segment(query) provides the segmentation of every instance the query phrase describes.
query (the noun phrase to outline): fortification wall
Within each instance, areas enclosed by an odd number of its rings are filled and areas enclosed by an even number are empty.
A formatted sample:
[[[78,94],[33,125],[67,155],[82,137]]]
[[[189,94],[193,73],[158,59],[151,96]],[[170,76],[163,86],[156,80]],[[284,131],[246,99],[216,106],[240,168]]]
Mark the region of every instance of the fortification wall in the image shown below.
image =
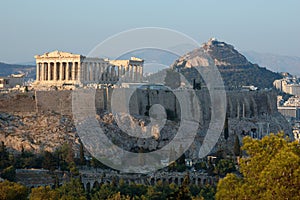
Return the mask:
[[[180,118],[182,106],[187,106],[187,104],[192,104],[188,107],[193,117],[196,106],[195,93],[198,97],[199,107],[202,121],[210,119],[210,112],[213,105],[210,105],[210,100],[209,93],[205,91],[198,91],[194,92],[190,91],[183,91],[151,90],[149,91],[145,90],[133,91],[129,89],[122,89],[118,94],[116,101],[124,107],[123,111],[128,111],[132,114],[143,115],[148,114],[150,107],[155,104],[160,104],[165,108],[169,118],[174,119]],[[24,93],[7,93],[0,95],[0,112],[47,112],[49,111],[65,115],[72,115],[72,91],[68,90],[64,90],[62,91],[40,91]],[[232,118],[236,118],[245,117],[250,118],[262,115],[271,115],[277,112],[276,101],[276,92],[254,91],[249,92],[227,92],[227,117]],[[111,100],[113,91],[112,87],[107,89],[97,89],[95,95],[95,106],[97,110],[104,110],[111,111]],[[180,102],[180,98],[189,101],[187,102]],[[125,102],[127,98],[130,102]],[[130,92],[132,95],[129,99]]]
[[[22,93],[16,92],[12,92],[10,93],[1,93],[0,96],[0,112],[9,112],[7,113],[14,112],[36,112],[36,108],[35,95],[33,92]]]
[[[72,99],[71,92],[73,92],[68,90],[65,90],[61,91],[36,91],[36,99],[37,111],[40,112],[53,112],[58,113],[64,115],[71,115],[72,111]]]
[[[62,90],[60,91],[36,91],[36,103],[37,111],[42,113],[43,112],[53,112],[58,113],[64,115],[72,115],[72,90]],[[109,110],[110,112],[110,101],[112,90],[112,89],[107,88],[109,89],[97,89],[95,93],[95,107],[96,109],[101,111],[105,110]]]
[[[108,88],[96,90],[95,97],[95,106],[98,111],[105,110],[111,112],[111,103],[117,103],[120,107],[120,112],[128,112],[132,115],[147,115],[154,104],[161,104],[166,110],[169,119],[176,120],[182,119],[181,109],[187,110],[188,114],[188,118],[182,117],[188,120],[194,120],[199,110],[200,122],[197,136],[189,152],[189,157],[193,158],[198,156],[199,149],[206,134],[211,117],[211,109],[215,106],[211,104],[209,93],[203,90],[194,92],[158,90],[144,90],[136,91],[128,89],[122,90]],[[276,93],[263,91],[239,92],[227,92],[227,103],[226,118],[223,132],[213,152],[217,152],[220,149],[232,149],[236,136],[241,139],[246,135],[256,135],[255,138],[260,138],[271,132],[276,133],[282,130],[292,138],[291,126],[277,110],[276,105]],[[5,112],[9,113],[16,112],[34,112],[43,118],[49,118],[49,120],[44,120],[42,127],[52,128],[51,130],[45,129],[51,133],[58,133],[55,127],[47,125],[47,123],[56,123],[54,119],[50,119],[49,115],[43,113],[52,112],[54,116],[67,115],[72,116],[72,91],[36,91],[36,93],[13,93],[0,95],[0,112]],[[173,134],[172,129],[167,129],[171,131],[169,133],[166,128],[166,134],[161,138],[167,138]],[[151,143],[146,141],[145,149],[150,148]],[[3,124],[6,124],[7,118],[3,115]],[[34,129],[30,127],[28,130],[45,130],[40,128]],[[113,92],[117,92],[118,95],[112,98]],[[72,132],[72,126],[67,132]],[[21,139],[24,136],[20,130]],[[16,138],[11,139],[15,144]],[[131,143],[132,147],[137,144]],[[127,140],[127,144],[132,140]],[[36,124],[32,122],[32,126]],[[116,134],[112,130],[112,134]]]
[[[164,107],[171,118],[180,118],[181,114],[181,107],[188,106],[185,104],[191,104],[189,107],[184,109],[190,109],[191,116],[196,116],[193,113],[198,106],[201,113],[201,117],[202,121],[209,120],[211,116],[210,114],[212,109],[214,105],[211,105],[209,93],[206,91],[181,91],[179,90],[174,92],[162,90],[155,90],[149,91],[145,90],[141,90],[133,93],[130,103],[130,108],[131,114],[136,114],[143,115],[148,112],[150,107],[155,104],[160,104]],[[226,116],[229,118],[250,118],[257,117],[263,115],[272,115],[277,112],[276,101],[276,93],[271,91],[270,92],[262,91],[253,91],[249,92],[243,91],[238,92],[236,91],[227,92],[227,107]],[[196,102],[195,100],[195,94],[197,95],[198,99]],[[177,98],[183,99],[182,102]],[[195,105],[198,101],[199,105]],[[126,96],[124,93],[124,99]]]

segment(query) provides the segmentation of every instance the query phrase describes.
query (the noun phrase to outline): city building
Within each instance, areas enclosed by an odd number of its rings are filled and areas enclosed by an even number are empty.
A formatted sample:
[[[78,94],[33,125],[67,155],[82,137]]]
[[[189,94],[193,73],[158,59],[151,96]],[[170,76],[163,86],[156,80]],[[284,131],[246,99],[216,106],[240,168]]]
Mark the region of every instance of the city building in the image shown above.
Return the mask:
[[[0,89],[4,89],[13,88],[17,86],[23,86],[24,82],[24,74],[12,74],[12,75],[5,77],[0,77]]]
[[[296,107],[288,106],[278,106],[278,110],[281,114],[287,118],[293,119],[300,120],[300,108]]]
[[[280,91],[284,92],[288,94],[300,96],[300,84],[294,79],[290,79],[286,78],[284,79],[276,80],[273,82],[273,86]]]
[[[300,130],[298,128],[294,128],[296,129],[293,129],[293,134],[296,141],[300,142]]]

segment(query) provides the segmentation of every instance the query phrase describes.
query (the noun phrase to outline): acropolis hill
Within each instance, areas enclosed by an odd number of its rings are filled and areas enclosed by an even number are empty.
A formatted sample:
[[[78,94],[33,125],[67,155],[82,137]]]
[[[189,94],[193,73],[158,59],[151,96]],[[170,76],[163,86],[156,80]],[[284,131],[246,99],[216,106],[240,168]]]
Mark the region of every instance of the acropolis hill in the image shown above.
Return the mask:
[[[159,89],[138,90],[133,94],[129,107],[131,116],[124,116],[129,123],[136,121],[142,127],[148,123],[149,119],[146,113],[153,104],[162,104],[168,115],[167,123],[160,133],[157,138],[148,139],[127,137],[118,127],[111,111],[111,98],[114,87],[98,87],[98,85],[108,85],[113,86],[121,77],[124,82],[139,84],[142,80],[143,64],[143,59],[133,58],[126,60],[112,60],[97,58],[88,58],[77,54],[55,51],[36,56],[37,72],[36,80],[34,84],[35,90],[24,93],[16,93],[0,94],[0,141],[3,141],[10,150],[15,151],[27,150],[37,152],[45,150],[53,151],[58,146],[66,141],[72,142],[74,149],[78,150],[79,146],[78,137],[73,121],[72,112],[72,92],[78,88],[91,87],[95,88],[95,107],[99,124],[105,130],[105,134],[114,141],[114,143],[127,150],[136,151],[141,148],[147,151],[151,151],[162,147],[172,139],[178,128],[180,117],[180,106],[173,93],[178,93],[182,91],[175,88],[173,92]],[[224,129],[217,144],[211,153],[221,150],[231,153],[236,135],[240,140],[246,135],[256,138],[260,138],[272,132],[283,131],[292,138],[290,126],[282,115],[277,111],[276,98],[276,92],[269,90],[253,91],[227,90],[227,105]],[[258,81],[254,78],[262,75],[252,73],[257,72],[267,73],[266,80],[274,80],[278,75],[265,69],[254,66],[230,46],[212,39],[208,44],[204,45],[204,49],[211,54],[222,75],[239,73],[244,74],[251,71],[249,82],[244,82],[255,85]],[[188,158],[197,158],[200,146],[206,133],[211,116],[211,110],[213,106],[210,101],[209,93],[204,89],[188,93],[191,97],[196,94],[200,102],[201,118],[195,141],[186,153]],[[170,78],[176,70],[182,72],[191,83],[193,79],[199,79],[193,72],[193,64],[202,62],[203,58],[198,55],[197,49],[176,60],[167,73]],[[232,83],[243,84],[243,80],[239,82],[238,76],[233,75],[225,79],[225,87],[232,88]],[[261,86],[268,86],[269,83],[260,82]],[[230,71],[225,71],[227,66]],[[239,60],[243,61],[239,65]],[[176,80],[175,75],[172,79]]]

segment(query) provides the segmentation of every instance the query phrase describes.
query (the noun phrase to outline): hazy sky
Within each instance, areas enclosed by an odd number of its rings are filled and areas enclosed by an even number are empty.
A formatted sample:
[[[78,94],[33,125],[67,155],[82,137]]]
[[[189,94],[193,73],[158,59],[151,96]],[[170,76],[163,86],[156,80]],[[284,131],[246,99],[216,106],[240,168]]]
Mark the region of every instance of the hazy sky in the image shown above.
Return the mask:
[[[300,0],[275,0],[271,1],[255,0],[248,1],[234,0],[209,0],[205,1],[197,0],[192,1],[160,0],[143,1],[139,0],[122,0],[96,1],[88,0],[84,1],[54,0],[45,1],[39,0],[0,0],[0,61],[10,63],[32,61],[34,55],[57,49],[86,55],[94,47],[109,36],[128,29],[140,27],[163,27],[177,30],[190,36],[200,43],[206,42],[209,38],[214,37],[234,45],[239,50],[253,50],[259,52],[265,52],[284,55],[300,56]]]

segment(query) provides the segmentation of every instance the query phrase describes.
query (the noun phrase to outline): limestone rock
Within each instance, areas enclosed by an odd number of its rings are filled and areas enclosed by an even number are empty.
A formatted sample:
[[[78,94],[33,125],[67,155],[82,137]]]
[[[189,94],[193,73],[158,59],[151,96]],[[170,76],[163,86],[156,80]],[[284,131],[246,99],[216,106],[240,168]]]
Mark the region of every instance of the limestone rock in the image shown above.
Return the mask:
[[[229,89],[239,88],[240,87],[249,85],[253,85],[260,88],[271,88],[273,81],[282,77],[280,74],[272,72],[248,61],[245,56],[240,53],[231,45],[224,42],[219,41],[213,38],[206,43],[202,45],[202,47],[189,52],[178,59],[171,65],[171,69],[175,71],[179,72],[185,76],[192,85],[193,80],[201,81],[203,85],[206,84],[199,75],[199,73],[193,68],[198,67],[208,67],[213,65],[217,66],[220,72],[224,82],[225,86]]]

